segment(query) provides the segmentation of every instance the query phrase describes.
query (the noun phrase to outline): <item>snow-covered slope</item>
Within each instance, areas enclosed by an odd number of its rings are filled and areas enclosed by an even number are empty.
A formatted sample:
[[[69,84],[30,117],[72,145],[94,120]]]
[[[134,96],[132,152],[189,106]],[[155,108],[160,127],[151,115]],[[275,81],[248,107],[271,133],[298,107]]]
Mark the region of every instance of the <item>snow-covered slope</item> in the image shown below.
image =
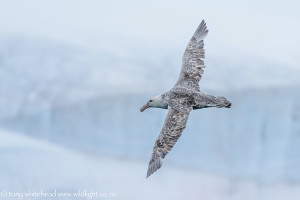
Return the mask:
[[[170,89],[176,81],[181,65],[181,50],[174,54],[167,51],[161,56],[150,56],[146,54],[122,56],[103,49],[90,49],[74,45],[69,45],[61,42],[29,37],[3,36],[0,39],[0,95],[5,98],[0,99],[0,118],[10,118],[21,114],[32,113],[58,106],[70,104],[98,96],[121,94],[144,93],[153,93]],[[207,62],[207,67],[201,83],[202,89],[231,90],[277,86],[294,86],[299,84],[300,69],[279,63],[271,62],[255,57],[250,56],[245,60],[221,59],[217,57],[210,57]]]
[[[9,118],[21,114],[32,113],[50,108],[54,106],[66,105],[88,99],[95,96],[122,93],[149,91],[157,90],[157,88],[168,88],[173,83],[163,77],[171,76],[174,80],[178,70],[171,70],[172,66],[172,58],[165,62],[154,59],[151,61],[136,57],[122,57],[104,50],[94,49],[88,49],[77,46],[68,45],[64,43],[49,40],[26,37],[18,37],[6,36],[0,38],[0,95],[6,98],[1,98],[0,105],[1,111],[0,118]],[[161,72],[157,77],[157,71]],[[6,104],[10,104],[9,108]]]
[[[259,199],[264,200],[296,200],[300,198],[300,186],[280,183],[271,185],[266,185],[252,180],[242,181],[231,180],[225,177],[208,173],[204,174],[199,171],[188,169],[175,168],[166,166],[157,174],[145,180],[145,171],[147,166],[143,163],[131,160],[110,158],[104,157],[97,155],[89,155],[83,154],[60,147],[44,141],[33,139],[29,137],[22,136],[18,133],[0,130],[0,135],[1,139],[0,144],[1,151],[0,156],[1,161],[0,168],[0,177],[1,199],[22,199],[26,200],[33,199],[88,199],[88,196],[76,197],[58,197],[59,194],[72,195],[80,190],[82,193],[85,189],[88,195],[93,195],[89,192],[97,192],[103,195],[112,195],[104,199],[141,199],[145,200],[160,199],[170,200],[179,199],[183,199],[236,200],[244,199],[249,200]],[[9,193],[28,193],[29,189],[32,192],[41,192],[54,194],[56,189],[56,197],[24,197],[8,197]],[[99,199],[100,197],[90,196],[94,199]]]

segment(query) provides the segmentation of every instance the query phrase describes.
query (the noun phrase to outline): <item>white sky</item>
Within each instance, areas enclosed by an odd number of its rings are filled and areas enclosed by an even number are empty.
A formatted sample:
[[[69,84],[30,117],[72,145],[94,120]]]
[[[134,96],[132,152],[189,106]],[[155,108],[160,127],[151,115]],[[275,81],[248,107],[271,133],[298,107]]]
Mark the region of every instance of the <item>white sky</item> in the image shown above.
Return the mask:
[[[0,2],[0,32],[7,34],[17,34],[44,37],[63,41],[69,43],[98,48],[109,48],[122,54],[135,53],[141,51],[178,51],[182,52],[189,38],[202,19],[206,19],[210,32],[206,42],[207,51],[216,56],[232,55],[232,53],[239,53],[239,56],[245,57],[249,54],[263,57],[267,59],[288,63],[293,66],[298,66],[299,62],[298,46],[300,45],[300,15],[298,11],[300,5],[299,1],[268,1],[260,1],[256,0],[246,1],[229,0],[225,1],[175,1],[171,0],[163,1],[156,0],[152,1],[139,1],[135,0],[125,1],[106,1],[92,0],[78,1],[72,0],[56,1],[50,0],[46,1],[28,0],[20,1],[12,0]]]

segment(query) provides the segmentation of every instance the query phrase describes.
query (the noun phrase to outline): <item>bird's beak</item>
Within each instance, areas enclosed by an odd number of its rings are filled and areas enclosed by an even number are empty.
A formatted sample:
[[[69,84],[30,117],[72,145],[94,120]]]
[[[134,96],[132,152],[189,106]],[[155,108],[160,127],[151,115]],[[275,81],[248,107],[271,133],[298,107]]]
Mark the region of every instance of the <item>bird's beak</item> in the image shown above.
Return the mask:
[[[142,112],[148,108],[149,108],[149,104],[147,103],[139,110]]]

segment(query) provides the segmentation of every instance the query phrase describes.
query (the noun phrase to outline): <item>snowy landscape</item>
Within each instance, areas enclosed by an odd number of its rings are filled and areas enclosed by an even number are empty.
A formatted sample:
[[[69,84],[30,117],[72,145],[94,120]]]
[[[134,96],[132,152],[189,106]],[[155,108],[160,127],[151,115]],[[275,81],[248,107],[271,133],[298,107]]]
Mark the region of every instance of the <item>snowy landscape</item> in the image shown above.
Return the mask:
[[[25,136],[21,134],[5,130],[0,130],[1,139],[1,150],[0,159],[6,161],[1,163],[0,168],[0,172],[1,180],[0,184],[2,196],[1,199],[117,199],[144,199],[146,200],[155,198],[164,199],[205,199],[214,200],[223,199],[227,200],[252,199],[270,199],[280,200],[286,199],[297,200],[300,194],[299,186],[289,183],[283,183],[279,182],[271,184],[265,184],[261,182],[249,179],[241,180],[234,180],[224,176],[212,173],[203,172],[194,169],[171,166],[166,165],[158,174],[145,182],[145,163],[138,160],[132,160],[124,158],[114,158],[96,155],[89,155],[61,147],[51,143]],[[50,197],[25,196],[29,190],[41,194],[41,190],[44,195],[48,193],[52,194],[56,191],[56,198]],[[3,197],[6,193],[10,192],[16,196],[19,194],[18,198]],[[91,194],[96,192],[101,193],[107,197],[96,197]],[[88,192],[81,192],[82,196],[67,196],[78,192],[79,190]],[[66,196],[58,197],[59,193]]]
[[[48,1],[28,0],[24,1],[0,1],[0,199],[144,199],[267,200],[298,200],[300,196],[300,65],[299,52],[300,16],[298,11],[299,3],[291,0],[283,4],[276,1],[250,1],[243,4],[235,0],[216,3],[188,1],[154,1],[141,3],[137,0],[125,1]],[[205,41],[206,56],[205,63],[207,67],[200,83],[201,91],[217,96],[224,96],[232,102],[232,109],[209,108],[192,112],[186,128],[178,142],[165,159],[163,167],[146,180],[146,173],[152,148],[166,116],[166,110],[149,109],[142,113],[138,110],[151,97],[169,90],[174,84],[180,71],[182,54],[189,39],[203,17],[206,21],[210,31]],[[37,196],[42,192],[49,196]]]

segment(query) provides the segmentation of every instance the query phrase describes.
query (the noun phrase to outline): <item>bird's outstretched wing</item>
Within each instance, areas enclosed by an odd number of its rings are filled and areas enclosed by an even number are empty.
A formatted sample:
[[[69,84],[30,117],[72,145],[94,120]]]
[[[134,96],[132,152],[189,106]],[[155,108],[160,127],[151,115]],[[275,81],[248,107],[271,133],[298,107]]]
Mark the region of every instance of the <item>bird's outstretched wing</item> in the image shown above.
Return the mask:
[[[156,140],[151,157],[147,173],[147,178],[161,167],[163,162],[162,160],[175,144],[180,136],[181,136],[182,131],[185,129],[189,114],[192,109],[192,105],[188,105],[188,104],[187,100],[182,104],[177,102],[177,108],[176,105],[172,106],[168,105],[168,113],[161,131]]]
[[[200,88],[198,83],[200,80],[202,76],[204,69],[204,62],[203,60],[205,57],[204,43],[203,41],[206,36],[208,32],[206,24],[204,20],[202,20],[202,21],[189,42],[184,53],[182,60],[182,68],[179,77],[175,86],[183,83],[188,80],[191,80],[196,83],[191,85],[193,85],[193,87],[199,87],[197,88],[190,88],[192,89],[196,89]]]

